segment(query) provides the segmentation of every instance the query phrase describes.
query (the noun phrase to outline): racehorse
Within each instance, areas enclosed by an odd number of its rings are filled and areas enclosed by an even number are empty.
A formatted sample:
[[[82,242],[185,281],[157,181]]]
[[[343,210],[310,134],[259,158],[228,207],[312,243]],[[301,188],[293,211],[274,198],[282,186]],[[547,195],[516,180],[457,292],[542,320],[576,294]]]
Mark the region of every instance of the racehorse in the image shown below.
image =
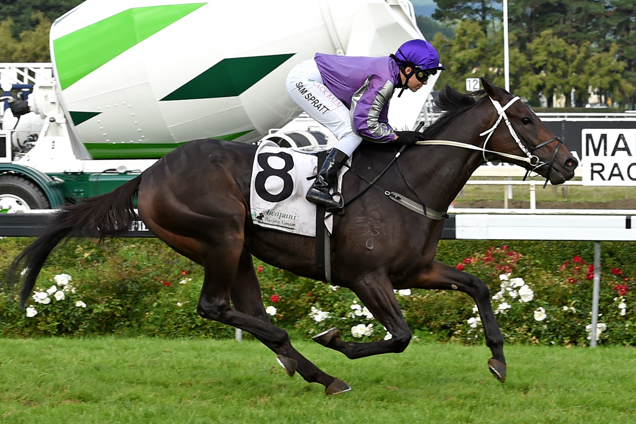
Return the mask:
[[[489,160],[503,160],[539,174],[555,185],[571,179],[578,164],[563,144],[523,102],[483,79],[483,91],[466,95],[445,87],[436,103],[445,113],[421,133],[419,145],[402,148],[393,144],[362,143],[355,155],[340,192],[349,202],[343,215],[335,214],[330,247],[331,283],[351,289],[379,322],[391,333],[392,339],[360,343],[341,340],[338,329],[330,329],[313,339],[352,358],[403,351],[412,337],[393,290],[410,288],[464,291],[473,298],[479,310],[487,344],[492,354],[487,367],[501,383],[507,378],[502,336],[491,304],[489,288],[476,277],[434,260],[444,224],[445,212],[475,170]],[[250,175],[256,149],[255,145],[217,140],[194,140],[169,153],[137,177],[111,192],[62,209],[43,233],[15,259],[10,272],[14,275],[26,268],[20,299],[23,307],[36,283],[36,278],[50,252],[63,238],[96,234],[102,238],[124,233],[136,219],[141,219],[151,232],[179,253],[204,266],[205,274],[197,310],[199,315],[248,331],[278,355],[277,359],[291,377],[296,371],[307,381],[323,384],[328,395],[351,390],[347,383],[322,371],[292,347],[287,332],[271,323],[263,305],[260,286],[253,265],[252,255],[270,264],[319,281],[326,277],[316,258],[316,238],[280,232],[254,225],[250,212]],[[401,193],[421,208],[420,213],[388,198],[387,193]],[[133,210],[136,195],[138,214]],[[367,189],[373,179],[375,189]]]

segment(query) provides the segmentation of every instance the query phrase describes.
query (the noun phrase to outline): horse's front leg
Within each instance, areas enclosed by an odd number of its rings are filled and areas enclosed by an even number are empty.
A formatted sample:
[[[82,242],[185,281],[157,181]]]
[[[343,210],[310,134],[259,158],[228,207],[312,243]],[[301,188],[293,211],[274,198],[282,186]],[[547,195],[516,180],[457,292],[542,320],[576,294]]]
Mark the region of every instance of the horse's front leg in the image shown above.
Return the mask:
[[[433,261],[413,277],[401,283],[406,288],[439,289],[446,290],[457,290],[469,294],[474,300],[477,306],[484,329],[487,346],[491,349],[492,357],[488,363],[489,369],[498,380],[503,383],[506,377],[506,363],[503,351],[503,338],[491,302],[490,292],[488,288],[479,278],[436,261]]]
[[[346,342],[341,339],[339,331],[334,328],[315,336],[314,340],[323,345],[343,353],[352,360],[358,358],[385,353],[398,353],[404,351],[411,339],[411,332],[402,314],[400,306],[394,294],[392,284],[383,270],[377,270],[364,276],[348,287],[352,290],[373,315],[392,335],[391,339],[382,341],[362,343],[354,342]]]

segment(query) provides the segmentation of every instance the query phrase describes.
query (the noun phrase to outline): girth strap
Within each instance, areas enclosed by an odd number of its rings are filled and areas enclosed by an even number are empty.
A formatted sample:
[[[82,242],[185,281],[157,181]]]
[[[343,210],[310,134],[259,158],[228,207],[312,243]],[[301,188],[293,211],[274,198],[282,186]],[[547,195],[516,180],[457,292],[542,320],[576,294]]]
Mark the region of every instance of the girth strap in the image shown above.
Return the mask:
[[[440,220],[448,218],[448,214],[445,212],[441,212],[433,210],[422,205],[398,193],[390,191],[386,191],[383,193],[392,200],[408,209],[433,220]]]

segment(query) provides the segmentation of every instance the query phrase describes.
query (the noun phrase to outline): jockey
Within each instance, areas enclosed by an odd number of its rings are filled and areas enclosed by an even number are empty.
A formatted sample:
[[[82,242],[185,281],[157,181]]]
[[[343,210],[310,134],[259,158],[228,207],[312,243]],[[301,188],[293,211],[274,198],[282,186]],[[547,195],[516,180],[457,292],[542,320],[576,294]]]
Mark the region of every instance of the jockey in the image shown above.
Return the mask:
[[[329,55],[319,53],[312,59],[300,63],[293,68],[287,77],[286,89],[293,101],[311,117],[329,129],[337,137],[337,142],[329,153],[306,197],[311,202],[325,205],[330,212],[343,208],[343,200],[336,201],[329,192],[336,187],[338,172],[359,145],[363,139],[373,142],[394,142],[402,144],[413,144],[418,140],[416,135],[394,130],[388,123],[388,110],[389,102],[395,89],[400,89],[398,98],[407,87],[414,92],[427,83],[428,77],[446,68],[439,63],[438,51],[428,42],[419,38],[403,43],[394,55],[382,57],[353,57]]]

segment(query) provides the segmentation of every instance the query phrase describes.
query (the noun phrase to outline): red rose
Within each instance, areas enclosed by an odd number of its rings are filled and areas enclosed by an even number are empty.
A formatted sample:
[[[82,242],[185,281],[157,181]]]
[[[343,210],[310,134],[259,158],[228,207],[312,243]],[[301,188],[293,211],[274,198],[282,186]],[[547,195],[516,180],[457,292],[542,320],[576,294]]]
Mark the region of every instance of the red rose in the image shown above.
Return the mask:
[[[273,303],[278,303],[280,299],[280,297],[276,294],[275,294],[271,296],[270,299]]]
[[[612,289],[615,291],[621,296],[624,296],[627,292],[627,286],[625,285],[617,285]]]

